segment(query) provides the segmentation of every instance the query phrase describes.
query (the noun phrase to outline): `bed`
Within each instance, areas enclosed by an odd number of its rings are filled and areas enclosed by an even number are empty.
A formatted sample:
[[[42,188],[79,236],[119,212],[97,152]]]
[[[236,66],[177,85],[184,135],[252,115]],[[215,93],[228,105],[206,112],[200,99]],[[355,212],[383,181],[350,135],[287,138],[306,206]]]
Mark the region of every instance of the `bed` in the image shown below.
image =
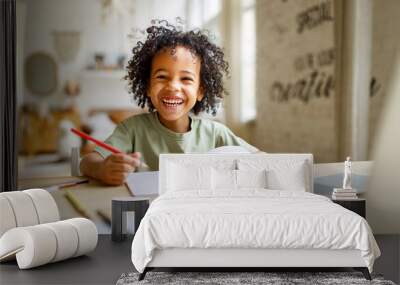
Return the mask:
[[[374,261],[379,256],[380,252],[369,226],[364,218],[334,203],[327,197],[313,194],[313,158],[310,154],[164,154],[160,156],[159,191],[160,196],[152,202],[135,235],[132,245],[132,261],[136,269],[141,273],[138,279],[143,279],[147,271],[154,268],[189,267],[233,267],[237,268],[272,267],[352,267],[362,271],[366,279],[370,279]]]

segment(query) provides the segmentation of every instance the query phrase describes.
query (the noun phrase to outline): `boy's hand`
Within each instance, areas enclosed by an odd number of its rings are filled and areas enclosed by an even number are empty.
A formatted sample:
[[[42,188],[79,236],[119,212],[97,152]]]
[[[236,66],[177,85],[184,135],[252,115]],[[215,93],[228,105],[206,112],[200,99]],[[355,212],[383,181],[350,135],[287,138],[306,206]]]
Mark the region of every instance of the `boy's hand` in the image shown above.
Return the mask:
[[[112,185],[122,185],[125,181],[130,172],[134,172],[136,168],[140,166],[141,162],[140,161],[140,152],[136,152],[131,154],[121,154],[121,153],[109,155],[103,162],[100,168],[99,175],[100,180],[107,184]]]

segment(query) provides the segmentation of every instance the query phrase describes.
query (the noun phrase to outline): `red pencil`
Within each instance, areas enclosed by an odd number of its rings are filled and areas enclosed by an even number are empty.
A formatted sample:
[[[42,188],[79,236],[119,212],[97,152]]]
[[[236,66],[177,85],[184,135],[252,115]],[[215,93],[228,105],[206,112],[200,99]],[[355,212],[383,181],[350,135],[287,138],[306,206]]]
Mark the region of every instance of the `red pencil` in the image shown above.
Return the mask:
[[[85,139],[93,142],[97,145],[105,149],[114,153],[121,153],[123,152],[114,147],[107,144],[92,137],[74,128],[69,129],[75,134]]]

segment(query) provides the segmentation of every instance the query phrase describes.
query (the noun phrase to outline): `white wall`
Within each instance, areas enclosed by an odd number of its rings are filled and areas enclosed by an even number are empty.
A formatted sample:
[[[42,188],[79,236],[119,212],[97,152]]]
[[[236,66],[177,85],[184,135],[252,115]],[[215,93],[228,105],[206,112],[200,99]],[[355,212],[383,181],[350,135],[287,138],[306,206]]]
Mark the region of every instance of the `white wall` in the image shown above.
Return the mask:
[[[372,37],[373,41],[372,50],[372,59],[371,74],[376,80],[375,92],[373,94],[370,98],[369,121],[370,126],[369,133],[369,147],[371,151],[375,140],[380,127],[379,123],[386,97],[387,90],[393,73],[393,64],[395,55],[397,51],[400,51],[400,34],[398,30],[400,26],[400,1],[396,0],[385,0],[383,6],[381,1],[377,0],[373,0],[373,29]]]
[[[374,142],[375,147],[373,151],[373,157],[375,162],[372,174],[371,182],[365,195],[367,202],[367,219],[371,226],[375,234],[400,234],[400,126],[399,128],[400,117],[400,52],[398,52],[395,68],[395,72],[392,74],[387,94],[387,99],[382,113],[383,117],[378,128],[377,138]]]
[[[372,158],[375,162],[370,185],[365,195],[367,199],[367,219],[375,233],[382,234],[400,234],[400,140],[400,36],[398,29],[400,22],[400,1],[394,0],[385,0],[384,6],[379,0],[373,0],[372,51],[372,65],[371,70],[372,76],[376,78],[378,87],[370,99],[369,119],[370,129],[369,144],[372,154]]]

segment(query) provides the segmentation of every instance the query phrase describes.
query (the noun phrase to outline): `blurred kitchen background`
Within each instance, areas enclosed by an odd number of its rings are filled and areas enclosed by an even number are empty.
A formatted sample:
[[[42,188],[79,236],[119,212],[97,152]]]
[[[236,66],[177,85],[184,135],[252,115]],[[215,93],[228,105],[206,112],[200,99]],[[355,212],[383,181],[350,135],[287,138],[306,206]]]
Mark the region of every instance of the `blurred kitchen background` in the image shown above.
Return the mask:
[[[165,19],[186,29],[200,28],[209,30],[214,36],[212,40],[223,47],[231,67],[231,77],[226,79],[225,86],[230,93],[216,117],[205,116],[223,122],[237,134],[261,150],[268,152],[300,152],[313,153],[317,163],[341,162],[349,155],[357,161],[371,160],[375,140],[379,129],[395,55],[399,50],[400,0],[350,0],[120,0],[17,0],[17,28],[19,159],[19,179],[70,175],[70,147],[81,146],[81,155],[90,151],[94,146],[83,142],[69,133],[69,128],[73,126],[104,140],[112,131],[117,123],[129,116],[146,111],[137,107],[127,90],[124,67],[131,55],[130,51],[137,41],[143,39],[142,31],[156,19]]]

